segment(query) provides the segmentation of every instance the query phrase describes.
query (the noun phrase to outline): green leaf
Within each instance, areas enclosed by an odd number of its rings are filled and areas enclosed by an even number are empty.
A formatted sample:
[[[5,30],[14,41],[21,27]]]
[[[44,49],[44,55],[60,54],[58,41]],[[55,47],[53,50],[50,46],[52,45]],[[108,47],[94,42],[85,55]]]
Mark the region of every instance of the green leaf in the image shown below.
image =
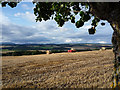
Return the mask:
[[[2,7],[6,7],[6,4],[9,2],[3,2],[1,3]]]
[[[75,23],[75,17],[73,15],[71,18],[71,22],[74,23]]]
[[[88,29],[89,34],[95,34],[96,30],[96,29],[92,27],[93,28]]]
[[[83,26],[84,24],[85,23],[81,20],[80,20],[76,22],[76,27],[78,28]]]
[[[89,14],[85,14],[83,17],[83,21],[85,21],[85,22],[89,20],[91,18]]]
[[[55,18],[54,18],[56,22],[59,22],[61,18],[61,17],[58,13]]]
[[[80,16],[84,16],[85,13],[82,11],[80,11]]]
[[[98,24],[98,22],[101,20],[99,18],[95,18],[92,20],[92,24],[91,25],[96,27]]]
[[[16,7],[17,3],[15,2],[9,2],[8,5],[13,8]]]
[[[63,26],[65,21],[62,19],[61,19],[59,23],[59,26],[62,27]]]
[[[89,7],[87,3],[85,6],[87,9]]]
[[[63,5],[62,3],[60,7],[63,8],[64,7],[64,3]]]

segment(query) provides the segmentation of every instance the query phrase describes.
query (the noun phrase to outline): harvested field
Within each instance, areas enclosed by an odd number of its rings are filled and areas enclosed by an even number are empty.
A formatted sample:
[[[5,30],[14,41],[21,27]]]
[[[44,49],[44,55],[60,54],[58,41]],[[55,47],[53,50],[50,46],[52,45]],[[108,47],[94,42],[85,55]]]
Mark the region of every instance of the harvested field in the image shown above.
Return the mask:
[[[21,56],[12,56],[2,57],[2,72],[3,88],[37,88],[83,88],[107,88],[105,87],[109,88],[111,84],[111,80],[113,69],[113,55],[112,50],[106,50],[104,51],[93,51],[83,52],[65,53],[49,54],[41,55]]]

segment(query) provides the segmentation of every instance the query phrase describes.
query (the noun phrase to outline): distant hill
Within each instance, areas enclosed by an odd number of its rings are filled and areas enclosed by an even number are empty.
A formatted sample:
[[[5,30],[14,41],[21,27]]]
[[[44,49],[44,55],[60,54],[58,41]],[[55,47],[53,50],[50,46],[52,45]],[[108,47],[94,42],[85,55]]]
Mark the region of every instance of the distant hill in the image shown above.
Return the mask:
[[[7,42],[3,42],[1,48],[2,46],[2,50],[71,50],[69,49],[74,48],[76,50],[96,50],[97,49],[98,50],[102,48],[100,47],[106,47],[108,49],[112,48],[112,44],[107,44],[93,43],[89,44],[91,43],[86,43],[72,44],[18,44]]]
[[[16,43],[8,42],[4,42],[0,43],[0,44],[5,45],[14,45]]]

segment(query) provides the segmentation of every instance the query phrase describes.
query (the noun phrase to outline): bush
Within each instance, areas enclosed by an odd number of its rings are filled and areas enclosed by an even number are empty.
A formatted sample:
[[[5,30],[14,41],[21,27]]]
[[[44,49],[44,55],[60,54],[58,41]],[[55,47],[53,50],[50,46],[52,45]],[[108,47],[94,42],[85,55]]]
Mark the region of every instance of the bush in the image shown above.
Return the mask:
[[[37,51],[39,50],[33,51],[29,51],[21,50],[23,51],[18,51],[5,53],[2,53],[2,56],[17,56],[28,55],[32,55],[41,54],[45,54],[47,52]]]
[[[67,52],[67,49],[66,51],[64,50],[53,50],[50,52],[54,53],[58,53]]]

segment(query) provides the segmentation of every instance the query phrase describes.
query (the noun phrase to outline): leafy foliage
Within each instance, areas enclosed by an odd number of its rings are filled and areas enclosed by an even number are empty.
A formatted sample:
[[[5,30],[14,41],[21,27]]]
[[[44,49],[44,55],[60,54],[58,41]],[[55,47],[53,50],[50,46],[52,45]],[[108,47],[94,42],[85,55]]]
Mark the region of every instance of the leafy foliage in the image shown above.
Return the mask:
[[[13,8],[17,6],[17,2],[1,2],[2,7],[6,7],[7,3],[11,8]]]
[[[83,23],[91,19],[90,14],[88,11],[84,11],[84,13],[80,7],[80,3],[70,2],[62,2],[56,3],[58,2],[51,2],[53,3],[49,2],[40,2],[36,3],[36,5],[34,9],[34,14],[37,16],[36,21],[40,21],[41,22],[42,20],[46,20],[45,21],[50,19],[51,16],[53,20],[54,19],[61,28],[64,24],[66,22],[70,20],[72,22],[70,23],[75,23],[76,27],[78,28],[83,26],[85,24]],[[75,15],[77,15],[80,11],[80,16],[81,16],[80,20],[79,20],[75,22]]]
[[[79,28],[83,26],[85,22],[86,22],[92,18],[90,17],[92,17],[95,15],[91,14],[90,10],[90,6],[89,3],[85,2],[80,2],[82,3],[76,2],[37,2],[33,1],[33,4],[35,4],[34,13],[36,17],[36,21],[39,21],[40,22],[44,20],[45,21],[52,19],[56,21],[60,28],[61,27],[66,23],[64,22],[66,22],[70,20],[71,22],[71,23],[75,24],[76,27]],[[95,27],[99,24],[97,23],[101,20],[99,18],[95,17],[93,18],[95,19],[93,19],[91,24],[92,26],[89,30],[89,34],[94,34],[95,32]],[[16,7],[17,3],[18,2],[1,2],[3,8],[4,7],[5,7],[7,3],[10,7],[14,8],[12,7]],[[75,16],[79,14],[80,15],[80,19],[76,21]],[[105,25],[105,23],[101,23],[101,25]],[[94,30],[93,28],[94,26]]]

